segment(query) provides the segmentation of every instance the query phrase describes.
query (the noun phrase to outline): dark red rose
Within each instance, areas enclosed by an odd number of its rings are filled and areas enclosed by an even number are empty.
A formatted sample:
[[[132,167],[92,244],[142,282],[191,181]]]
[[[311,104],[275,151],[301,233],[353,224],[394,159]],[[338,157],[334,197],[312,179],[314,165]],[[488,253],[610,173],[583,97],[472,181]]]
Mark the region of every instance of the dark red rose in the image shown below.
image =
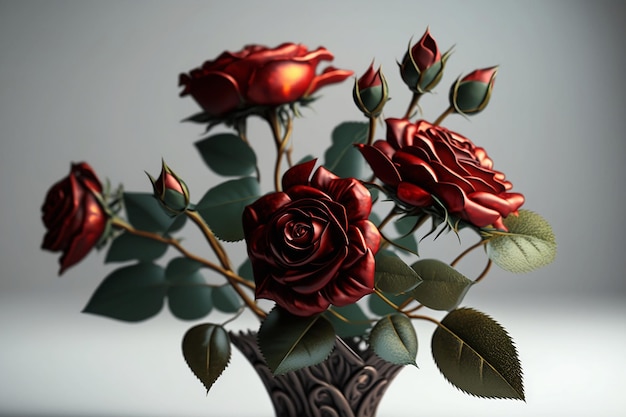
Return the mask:
[[[316,160],[292,167],[284,175],[282,181],[284,191],[267,194],[246,208],[242,217],[249,258],[252,264],[256,285],[256,297],[274,300],[281,307],[293,314],[300,316],[309,316],[325,311],[330,305],[343,306],[353,303],[373,291],[375,263],[374,256],[379,247],[380,235],[375,225],[368,220],[372,205],[371,196],[367,188],[354,178],[340,178],[322,167],[318,168],[309,181]]]
[[[320,74],[316,74],[317,65],[322,61],[330,61],[335,57],[323,47],[310,52],[305,45],[285,43],[273,49],[258,45],[249,45],[239,52],[224,52],[213,61],[206,61],[201,68],[194,69],[188,74],[180,74],[179,85],[184,86],[181,96],[191,95],[202,108],[212,117],[222,117],[233,111],[258,106],[277,106],[308,98],[321,87],[330,84],[340,82],[352,75],[352,71],[344,70],[328,67]]]
[[[61,180],[51,187],[46,196],[42,209],[42,219],[47,231],[42,244],[42,248],[54,252],[62,252],[59,275],[63,273],[66,269],[82,260],[97,243],[103,234],[107,224],[108,216],[101,204],[99,197],[102,192],[102,185],[92,169],[86,162],[72,164],[69,176]]]
[[[378,140],[371,146],[362,145],[358,147],[378,178],[396,192],[397,198],[408,206],[425,207],[433,205],[433,195],[446,207],[448,212],[478,227],[492,226],[506,231],[502,219],[512,213],[516,213],[525,200],[522,194],[507,192],[512,188],[512,184],[506,180],[503,173],[493,170],[493,163],[483,148],[475,146],[469,139],[449,130],[422,120],[414,124],[405,119],[387,119],[387,141]]]

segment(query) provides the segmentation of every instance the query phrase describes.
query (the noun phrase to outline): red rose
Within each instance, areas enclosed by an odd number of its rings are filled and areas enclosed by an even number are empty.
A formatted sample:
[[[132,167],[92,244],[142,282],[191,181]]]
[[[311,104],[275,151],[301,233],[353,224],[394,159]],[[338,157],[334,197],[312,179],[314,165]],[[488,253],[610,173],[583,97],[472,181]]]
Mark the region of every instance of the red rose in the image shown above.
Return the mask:
[[[292,43],[285,43],[273,49],[258,45],[249,45],[239,52],[223,52],[216,60],[205,62],[201,68],[194,69],[188,74],[181,74],[179,84],[184,87],[181,96],[190,94],[203,109],[212,117],[222,117],[230,112],[257,106],[278,106],[307,98],[323,86],[342,81],[351,76],[354,72],[328,67],[320,74],[316,74],[317,65],[322,61],[332,61],[333,55],[322,46],[314,51],[308,51],[306,46]]]
[[[292,167],[284,175],[282,181],[284,192],[275,192],[262,197],[244,210],[243,223],[249,258],[252,264],[256,285],[256,297],[274,300],[281,307],[293,314],[300,316],[308,316],[325,311],[330,305],[343,306],[353,303],[373,291],[375,263],[374,256],[379,247],[380,237],[378,230],[368,219],[371,209],[371,196],[367,188],[354,178],[339,178],[323,167],[318,168],[309,181],[315,160]]]
[[[63,273],[66,269],[82,260],[97,243],[104,232],[108,220],[108,216],[99,200],[102,189],[102,185],[89,165],[84,163],[72,164],[69,176],[56,183],[48,192],[42,208],[42,219],[47,231],[42,244],[42,248],[54,252],[63,252],[60,262],[61,266],[59,275]]]
[[[507,192],[512,188],[512,184],[506,180],[503,173],[493,170],[493,162],[487,155],[484,149],[476,146],[468,139],[454,132],[422,120],[414,124],[405,119],[387,119],[387,141],[379,140],[372,146],[361,145],[359,148],[379,179],[395,191],[398,199],[409,206],[424,207],[433,205],[433,195],[445,206],[448,212],[478,227],[492,226],[506,231],[502,219],[512,213],[516,213],[525,200],[522,194]]]

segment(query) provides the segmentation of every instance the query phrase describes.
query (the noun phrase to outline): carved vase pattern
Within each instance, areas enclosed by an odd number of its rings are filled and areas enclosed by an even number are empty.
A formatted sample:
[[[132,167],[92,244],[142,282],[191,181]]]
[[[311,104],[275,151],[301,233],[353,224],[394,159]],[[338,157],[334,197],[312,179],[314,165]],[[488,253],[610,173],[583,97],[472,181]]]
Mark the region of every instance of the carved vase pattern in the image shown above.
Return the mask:
[[[265,363],[257,343],[255,332],[230,333],[231,341],[239,349],[252,365],[260,377],[270,396],[277,417],[374,417],[380,402],[390,383],[403,366],[392,364],[381,359],[370,350],[361,348],[357,340],[336,338],[335,347],[329,357],[322,363],[275,377]]]

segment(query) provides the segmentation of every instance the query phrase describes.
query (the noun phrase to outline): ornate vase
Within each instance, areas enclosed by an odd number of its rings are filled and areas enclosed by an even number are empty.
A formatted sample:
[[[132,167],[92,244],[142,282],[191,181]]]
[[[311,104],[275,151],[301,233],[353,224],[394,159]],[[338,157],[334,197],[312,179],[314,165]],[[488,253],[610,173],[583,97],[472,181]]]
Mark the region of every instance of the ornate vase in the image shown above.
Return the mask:
[[[379,404],[390,383],[403,366],[389,363],[376,356],[371,350],[363,349],[357,340],[337,338],[331,355],[322,363],[275,377],[265,363],[257,344],[255,332],[230,332],[231,341],[239,349],[252,365],[260,377],[269,394],[277,417],[374,417]]]

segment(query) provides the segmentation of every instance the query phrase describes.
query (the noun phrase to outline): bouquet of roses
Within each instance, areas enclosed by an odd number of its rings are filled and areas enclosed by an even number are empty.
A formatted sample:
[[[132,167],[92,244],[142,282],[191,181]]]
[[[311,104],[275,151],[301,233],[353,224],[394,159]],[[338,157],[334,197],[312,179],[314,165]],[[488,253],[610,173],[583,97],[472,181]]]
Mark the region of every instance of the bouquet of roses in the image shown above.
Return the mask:
[[[386,77],[372,65],[354,83],[352,100],[367,120],[342,123],[333,130],[330,145],[321,156],[293,161],[294,123],[321,88],[347,80],[354,72],[330,67],[318,72],[320,63],[334,58],[323,46],[310,52],[304,45],[288,43],[272,48],[252,44],[237,52],[227,52],[180,76],[181,96],[191,96],[203,110],[185,120],[206,125],[207,136],[194,144],[209,169],[225,179],[194,201],[185,181],[164,163],[149,192],[130,192],[104,185],[87,162],[72,164],[70,174],[50,188],[42,209],[46,232],[42,248],[61,253],[60,274],[83,259],[94,248],[108,247],[105,262],[123,264],[103,279],[84,311],[134,323],[158,314],[166,300],[173,315],[185,320],[198,320],[216,311],[229,315],[223,323],[202,323],[189,329],[183,339],[183,354],[191,369],[208,390],[230,362],[231,336],[226,327],[246,310],[259,317],[257,341],[267,365],[276,376],[317,364],[329,357],[337,337],[362,340],[379,358],[397,365],[416,364],[417,336],[411,320],[427,320],[433,323],[432,356],[444,376],[459,389],[478,396],[524,399],[521,368],[512,339],[494,319],[476,309],[460,306],[465,294],[488,273],[492,263],[511,272],[528,272],[552,262],[556,251],[555,237],[548,223],[534,212],[522,208],[524,198],[494,165],[487,152],[469,139],[441,125],[448,115],[473,116],[487,107],[492,93],[498,67],[475,70],[451,83],[448,106],[434,122],[418,119],[418,101],[440,84],[450,52],[441,53],[428,29],[418,43],[410,46],[397,66],[412,96],[403,116],[385,119],[385,139],[376,139],[376,129],[389,95]],[[267,192],[246,127],[250,116],[266,120],[276,147],[271,191]],[[435,239],[445,233],[458,233],[462,228],[474,231],[477,239],[452,262],[419,258],[419,247],[427,236]],[[486,266],[480,276],[469,279],[454,267],[466,254],[479,248],[486,252]],[[211,250],[189,248],[179,234],[189,222],[200,230]],[[233,265],[230,254],[238,250],[248,253],[242,265]],[[423,309],[447,312],[441,321],[423,313]],[[227,129],[220,134],[207,133],[220,124]],[[169,248],[176,254],[162,259]]]

